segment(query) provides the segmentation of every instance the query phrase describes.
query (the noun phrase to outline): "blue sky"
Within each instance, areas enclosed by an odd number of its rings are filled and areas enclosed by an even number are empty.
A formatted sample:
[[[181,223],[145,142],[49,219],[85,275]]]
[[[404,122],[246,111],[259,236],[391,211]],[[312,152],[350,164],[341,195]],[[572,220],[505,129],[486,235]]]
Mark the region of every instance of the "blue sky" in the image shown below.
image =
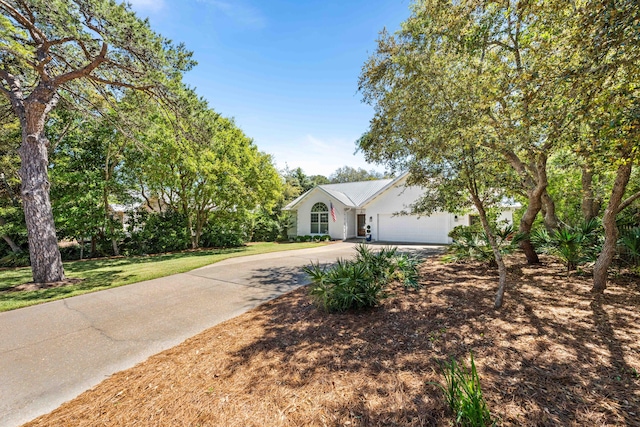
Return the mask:
[[[345,0],[341,1],[269,0],[130,0],[139,17],[148,17],[154,30],[176,42],[184,42],[200,65],[185,75],[185,82],[196,89],[198,94],[208,100],[211,107],[225,116],[233,117],[246,134],[254,139],[260,150],[272,154],[278,167],[302,167],[307,174],[329,175],[339,167],[346,165],[368,169],[384,170],[379,166],[367,164],[362,153],[354,154],[355,142],[366,129],[374,110],[361,102],[361,96],[357,91],[357,82],[362,65],[375,49],[378,33],[384,28],[394,32],[409,15],[409,0]]]

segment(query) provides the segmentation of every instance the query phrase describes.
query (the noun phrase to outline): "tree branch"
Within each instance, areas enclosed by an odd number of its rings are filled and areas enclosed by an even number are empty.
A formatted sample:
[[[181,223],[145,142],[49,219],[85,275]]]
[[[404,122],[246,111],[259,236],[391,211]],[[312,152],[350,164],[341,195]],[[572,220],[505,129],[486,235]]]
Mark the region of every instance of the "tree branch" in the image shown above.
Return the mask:
[[[79,78],[88,76],[91,77],[90,74],[92,72],[101,64],[107,60],[106,56],[107,52],[108,46],[107,44],[103,42],[99,56],[94,57],[92,61],[88,64],[80,69],[74,70],[60,76],[56,77],[53,81],[53,86],[59,86],[69,81]]]
[[[11,5],[4,0],[0,0],[0,8],[4,9],[11,17],[26,29],[28,30],[33,40],[40,44],[45,42],[46,38],[42,32],[33,24],[35,20],[31,21],[23,15],[16,9]],[[30,10],[27,5],[23,2],[20,3],[30,12]],[[30,17],[33,17],[32,13]]]
[[[640,199],[640,191],[637,192],[626,199],[622,201],[618,208],[617,213],[619,213],[623,210],[630,206],[635,200]]]

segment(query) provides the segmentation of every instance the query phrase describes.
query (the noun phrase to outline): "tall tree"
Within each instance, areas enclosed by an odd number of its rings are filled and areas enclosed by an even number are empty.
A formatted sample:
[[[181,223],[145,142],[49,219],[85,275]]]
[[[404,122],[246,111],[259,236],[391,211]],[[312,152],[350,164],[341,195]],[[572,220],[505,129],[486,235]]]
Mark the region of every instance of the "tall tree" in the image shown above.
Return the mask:
[[[640,20],[640,8],[635,0],[591,0],[584,2],[576,12],[576,30],[566,49],[582,52],[581,60],[571,71],[569,75],[573,82],[576,92],[591,103],[583,102],[583,118],[592,130],[590,154],[603,164],[609,166],[615,175],[602,220],[605,236],[603,247],[594,267],[593,292],[603,292],[606,287],[609,267],[614,257],[618,238],[616,219],[621,211],[640,198],[640,192],[629,194],[627,190],[633,169],[640,160],[640,57],[640,32],[637,27]]]
[[[59,252],[49,193],[48,164],[48,140],[45,134],[46,121],[62,95],[78,101],[83,99],[82,92],[89,88],[105,96],[116,95],[122,87],[158,93],[164,81],[193,65],[188,52],[181,46],[174,48],[169,41],[154,33],[147,22],[137,18],[126,3],[118,4],[113,0],[0,0],[1,21],[0,34],[1,80],[0,92],[8,98],[22,127],[22,143],[19,150],[21,162],[21,194],[29,238],[29,247],[34,281],[39,283],[59,281],[65,278]]]
[[[230,120],[223,117],[208,107],[206,102],[197,98],[193,92],[184,90],[177,116],[171,120],[166,115],[156,114],[153,118],[154,126],[148,131],[147,142],[139,167],[144,183],[150,191],[159,196],[165,205],[182,214],[187,221],[186,225],[193,249],[199,247],[202,233],[212,215],[233,211],[238,212],[260,208],[268,212],[282,198],[282,183],[269,155],[259,152],[254,143]]]
[[[384,174],[374,170],[368,171],[362,168],[357,169],[349,166],[345,166],[339,168],[329,176],[329,183],[335,183],[356,182],[361,181],[376,180],[385,178]]]
[[[464,107],[466,91],[475,94],[474,111],[488,137],[479,142],[494,153],[494,159],[510,166],[520,177],[509,186],[528,201],[520,223],[520,231],[528,235],[539,212],[544,214],[544,222],[550,229],[558,226],[555,204],[548,191],[548,158],[560,144],[564,129],[573,121],[575,105],[570,103],[557,86],[569,85],[560,78],[566,56],[554,43],[563,33],[562,21],[572,12],[567,2],[551,1],[543,5],[525,0],[497,1],[465,0],[459,1],[425,0],[414,2],[412,14],[396,35],[382,34],[377,51],[364,66],[359,84],[365,100],[375,106],[375,115],[370,127],[396,134],[402,139],[400,121],[419,122],[420,116],[436,102],[447,102],[452,110]],[[538,257],[529,240],[524,239],[522,246],[529,262],[538,263]],[[453,97],[446,84],[457,87]],[[463,128],[468,124],[461,120],[458,127]],[[448,112],[440,119],[451,120]]]

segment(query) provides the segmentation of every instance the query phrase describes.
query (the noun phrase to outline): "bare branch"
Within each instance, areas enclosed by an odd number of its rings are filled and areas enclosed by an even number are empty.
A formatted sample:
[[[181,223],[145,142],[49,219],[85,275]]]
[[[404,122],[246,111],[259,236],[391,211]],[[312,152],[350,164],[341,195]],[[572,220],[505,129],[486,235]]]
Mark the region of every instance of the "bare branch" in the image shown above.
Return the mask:
[[[108,46],[104,41],[99,55],[93,58],[91,62],[85,66],[79,69],[71,71],[67,73],[57,77],[53,81],[53,86],[59,86],[69,81],[82,77],[86,77],[104,62],[108,59],[106,57]]]
[[[619,213],[623,210],[630,206],[635,200],[640,199],[640,191],[637,192],[626,199],[622,201],[618,208],[617,213]]]

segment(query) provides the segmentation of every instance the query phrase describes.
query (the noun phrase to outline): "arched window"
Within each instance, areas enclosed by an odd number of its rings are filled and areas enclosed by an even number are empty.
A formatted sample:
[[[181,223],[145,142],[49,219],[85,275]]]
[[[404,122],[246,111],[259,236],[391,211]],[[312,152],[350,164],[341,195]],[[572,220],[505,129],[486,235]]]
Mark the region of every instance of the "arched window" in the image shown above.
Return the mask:
[[[327,205],[323,203],[319,202],[319,203],[314,204],[311,210],[311,234],[328,234],[328,219],[329,215]]]

